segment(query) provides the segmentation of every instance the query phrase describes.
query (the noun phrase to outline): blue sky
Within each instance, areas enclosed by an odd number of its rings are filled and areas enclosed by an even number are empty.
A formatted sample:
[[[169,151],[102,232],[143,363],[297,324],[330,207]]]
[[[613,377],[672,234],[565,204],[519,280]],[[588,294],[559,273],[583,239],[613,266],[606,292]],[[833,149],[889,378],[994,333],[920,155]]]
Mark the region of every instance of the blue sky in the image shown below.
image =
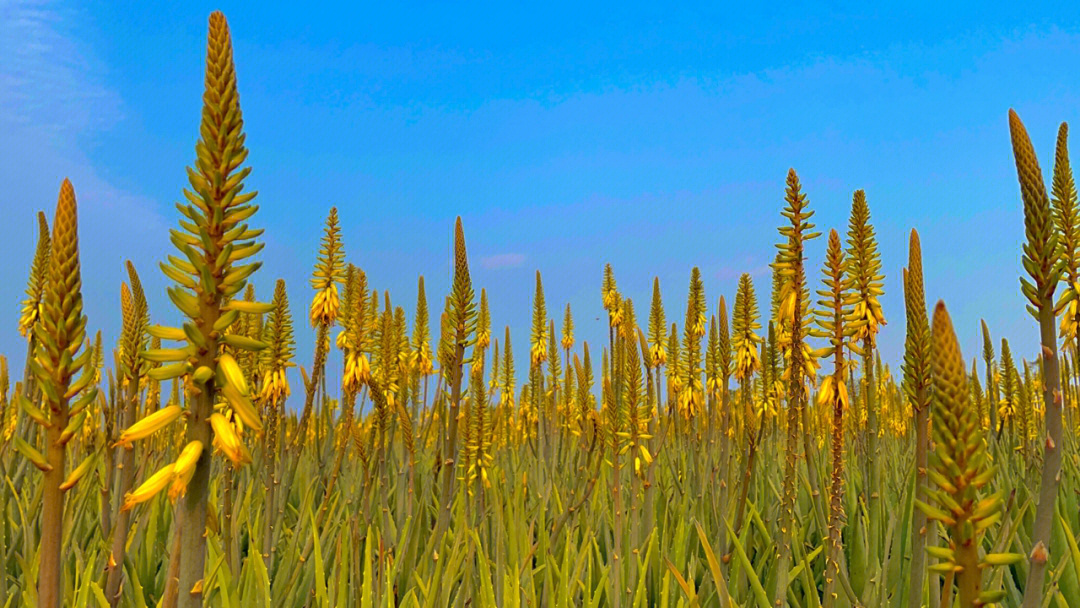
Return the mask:
[[[455,215],[464,219],[475,286],[488,288],[497,336],[510,324],[519,361],[524,361],[535,270],[542,272],[550,315],[558,319],[567,301],[576,313],[579,338],[600,345],[604,335],[599,289],[603,263],[612,262],[621,289],[645,313],[653,275],[661,280],[669,319],[682,323],[690,269],[701,266],[711,307],[722,293],[732,302],[738,274],[751,272],[764,308],[787,167],[798,170],[820,228],[845,230],[853,189],[866,189],[886,273],[882,349],[887,361],[899,363],[904,335],[900,275],[912,226],[922,234],[929,302],[946,299],[968,358],[979,355],[979,318],[1028,358],[1035,356],[1036,324],[1024,311],[1018,280],[1022,216],[1005,115],[1014,106],[1026,123],[1047,172],[1058,122],[1075,122],[1080,108],[1080,5],[908,3],[894,10],[844,2],[662,8],[654,3],[601,5],[492,3],[463,6],[392,3],[273,8],[261,3],[59,3],[0,0],[0,180],[1,306],[9,311],[0,327],[0,348],[19,372],[25,350],[15,325],[35,235],[35,211],[52,213],[60,180],[70,175],[79,198],[84,287],[90,326],[115,341],[124,259],[132,259],[142,272],[156,322],[175,321],[156,262],[169,253],[167,236],[197,136],[207,15],[220,7],[230,20],[255,187],[267,246],[255,285],[268,298],[275,278],[287,280],[297,320],[299,362],[309,365],[312,339],[303,322],[311,293],[307,281],[328,208],[339,207],[348,257],[412,316],[417,275],[424,274],[433,310],[448,288],[449,240]],[[808,246],[808,264],[817,276],[826,244],[822,238]]]

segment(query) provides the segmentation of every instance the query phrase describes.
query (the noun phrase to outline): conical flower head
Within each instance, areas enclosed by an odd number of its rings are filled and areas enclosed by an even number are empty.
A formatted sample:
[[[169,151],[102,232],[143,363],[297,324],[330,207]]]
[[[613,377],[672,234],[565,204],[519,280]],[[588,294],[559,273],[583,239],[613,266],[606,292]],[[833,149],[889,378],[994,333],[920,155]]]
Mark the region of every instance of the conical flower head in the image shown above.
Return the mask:
[[[38,212],[38,220],[39,234],[32,263],[26,291],[26,297],[23,302],[19,322],[19,331],[22,336],[27,336],[39,318],[41,305],[48,276],[51,245],[48,223],[44,212]]]
[[[667,328],[658,278],[654,277],[652,297],[649,315],[649,350],[648,363],[651,368],[657,368],[666,364],[667,356],[665,341]]]
[[[481,288],[480,305],[477,323],[477,332],[476,347],[482,350],[487,348],[491,343],[491,320],[486,289]]]
[[[856,294],[855,313],[861,320],[861,327],[858,337],[859,341],[868,341],[872,347],[881,326],[886,324],[878,297],[882,296],[883,277],[874,229],[870,222],[870,213],[864,190],[858,190],[854,192],[849,223],[848,242],[848,273]]]
[[[574,326],[570,304],[567,303],[565,310],[561,334],[561,345],[564,350],[570,350],[574,344]],[[567,363],[569,366],[569,361]]]
[[[417,354],[417,369],[421,376],[427,376],[433,374],[433,355],[430,340],[429,313],[423,275],[418,279],[417,309],[414,318],[414,328],[412,337],[413,349]]]
[[[727,306],[724,296],[720,296],[718,306],[717,326],[718,334],[718,357],[717,359],[718,371],[722,378],[728,378],[731,374],[731,345]]]
[[[1003,556],[997,553],[979,557],[980,540],[986,529],[1000,517],[1000,495],[983,496],[981,491],[992,479],[994,470],[989,458],[978,409],[971,404],[964,363],[952,324],[943,302],[939,301],[935,309],[931,330],[933,350],[932,364],[933,384],[932,430],[935,448],[931,456],[929,475],[935,486],[929,495],[934,505],[916,501],[917,507],[946,526],[949,549],[935,553],[942,562],[936,568],[952,570],[957,573],[956,585],[961,606],[980,606],[982,570],[986,565],[993,565]]]
[[[1045,187],[1041,170],[1028,134],[1016,111],[1009,110],[1009,123],[1015,162],[1023,200],[1026,242],[1023,246],[1023,264],[1032,280],[1021,277],[1022,290],[1036,313],[1044,307],[1052,305],[1053,297],[1062,269],[1057,263],[1058,237],[1054,224],[1050,201]]]
[[[547,320],[544,294],[540,272],[536,271],[536,283],[533,304],[533,319],[530,345],[531,363],[534,367],[540,365],[547,360]]]
[[[1071,169],[1067,147],[1068,125],[1062,122],[1058,135],[1051,191],[1051,200],[1053,207],[1055,224],[1058,235],[1059,254],[1065,281],[1065,287],[1055,307],[1055,312],[1061,315],[1060,328],[1062,337],[1068,340],[1076,340],[1080,323],[1080,302],[1078,296],[1080,292],[1080,212],[1078,208],[1077,193]]]
[[[758,310],[752,282],[749,274],[743,273],[740,278],[734,308],[732,346],[735,352],[735,377],[740,381],[748,379],[759,369],[760,365],[757,350],[757,346],[762,340],[755,332],[762,328],[758,321]]]
[[[295,345],[286,288],[284,280],[278,279],[275,286],[273,305],[264,333],[268,346],[263,355],[267,371],[263,378],[262,397],[268,403],[279,403],[291,393],[286,376],[286,369],[291,366]]]
[[[310,318],[312,326],[332,325],[337,317],[339,306],[338,285],[345,282],[345,273],[339,223],[336,207],[332,207],[326,221],[326,225],[311,284],[316,293],[311,305]]]
[[[931,384],[931,355],[930,332],[926,311],[921,256],[921,247],[917,232],[912,229],[909,247],[909,264],[903,275],[907,324],[903,370],[905,374],[905,385],[915,411],[920,411],[930,404],[919,401],[928,395]]]
[[[38,350],[32,366],[42,384],[52,408],[59,408],[73,395],[68,395],[70,380],[89,358],[77,356],[86,339],[86,318],[83,314],[77,228],[77,209],[74,189],[70,181],[65,179],[61,186],[53,224],[52,244],[47,282],[43,296],[40,322],[33,327],[37,335]]]
[[[221,335],[214,326],[229,308],[237,305],[232,299],[244,290],[248,279],[262,264],[258,262],[245,262],[264,247],[254,240],[262,231],[249,228],[245,222],[258,210],[252,203],[256,192],[244,192],[243,181],[251,171],[250,167],[240,168],[247,156],[229,30],[223,14],[216,12],[210,16],[205,85],[200,133],[194,165],[188,169],[189,188],[183,191],[188,203],[177,207],[185,217],[180,223],[182,230],[172,231],[172,241],[182,255],[169,257],[168,263],[161,264],[162,271],[178,284],[168,290],[171,300],[190,321],[185,328],[192,360],[217,355],[223,341],[236,349],[242,344],[255,351],[262,346],[258,341],[231,334]],[[267,305],[253,305],[259,309],[267,309]]]
[[[448,310],[449,317],[448,321],[449,327],[453,329],[453,346],[464,349],[470,345],[472,337],[476,329],[476,311],[475,294],[472,284],[469,269],[463,228],[461,218],[457,217],[455,227],[455,254],[453,285]]]

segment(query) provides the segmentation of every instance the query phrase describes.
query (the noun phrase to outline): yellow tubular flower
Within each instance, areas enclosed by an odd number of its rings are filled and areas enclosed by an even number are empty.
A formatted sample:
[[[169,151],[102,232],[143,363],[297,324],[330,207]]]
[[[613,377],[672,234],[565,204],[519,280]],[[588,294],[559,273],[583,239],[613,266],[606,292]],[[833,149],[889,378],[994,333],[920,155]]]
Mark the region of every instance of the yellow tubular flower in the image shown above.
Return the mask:
[[[532,345],[531,350],[530,348],[531,361],[534,366],[542,364],[547,359],[546,350],[546,345],[542,340]]]
[[[121,433],[118,439],[111,447],[127,447],[134,441],[146,438],[170,424],[180,416],[183,410],[178,405],[171,405],[146,416]]]
[[[97,462],[96,454],[92,454],[83,460],[83,462],[72,471],[60,486],[61,491],[67,491],[76,485],[93,467]]]
[[[275,406],[283,402],[290,393],[290,388],[287,380],[286,369],[293,365],[291,361],[294,349],[292,328],[284,280],[279,279],[276,284],[272,310],[268,319],[265,334],[269,347],[263,352],[264,362],[268,370],[263,377],[263,383],[260,396],[265,403]]]
[[[317,292],[312,301],[310,312],[310,319],[313,326],[317,326],[323,323],[330,325],[328,319],[335,319],[339,306],[339,299],[336,284],[324,290]]]
[[[570,350],[574,344],[574,326],[570,306],[568,302],[565,311],[561,335],[561,345],[564,350]],[[567,365],[570,365],[570,361],[566,361]]]
[[[313,327],[332,325],[336,321],[339,305],[338,284],[344,281],[343,255],[336,207],[331,209],[326,222],[326,227],[311,284],[316,291],[310,310],[310,320]]]
[[[226,353],[219,356],[218,369],[222,371],[225,381],[225,386],[229,386],[233,388],[241,395],[247,396],[249,392],[246,380],[243,373],[235,359],[230,355]]]
[[[233,411],[245,425],[249,427],[257,433],[263,432],[263,425],[256,411],[249,398],[239,393],[235,387],[229,383],[222,387],[222,391]]]
[[[218,413],[210,415],[209,421],[214,432],[214,445],[220,449],[225,456],[238,466],[250,462],[250,455],[237,434],[233,426],[225,417]]]
[[[259,396],[266,402],[279,402],[291,394],[284,368],[270,371],[263,379],[263,386]]]
[[[614,293],[615,302],[609,313],[610,317],[610,326],[617,328],[621,326],[624,319],[625,315],[620,297],[618,293]]]
[[[186,493],[187,485],[194,473],[195,465],[202,454],[203,448],[202,442],[196,440],[188,443],[181,452],[173,466],[173,480],[169,490],[169,497],[172,502]]]
[[[121,510],[126,511],[131,509],[137,504],[144,502],[152,498],[167,486],[172,480],[174,468],[174,464],[168,464],[156,472],[139,487],[125,495],[125,499]]]
[[[423,350],[417,353],[417,371],[422,376],[427,376],[434,373],[433,363],[430,351],[425,351]]]
[[[662,344],[655,344],[650,347],[650,357],[651,367],[656,368],[665,365],[667,359],[666,352]]]
[[[343,379],[343,385],[346,390],[357,391],[371,380],[371,370],[369,361],[367,355],[359,351],[351,350],[346,354],[345,369],[345,373]]]
[[[1061,314],[1060,327],[1060,336],[1066,340],[1075,340],[1080,322],[1077,315],[1080,315],[1080,302],[1075,295],[1071,295],[1072,298],[1065,304],[1064,309]],[[1076,294],[1080,293],[1080,283],[1073,283],[1071,287],[1071,294]]]

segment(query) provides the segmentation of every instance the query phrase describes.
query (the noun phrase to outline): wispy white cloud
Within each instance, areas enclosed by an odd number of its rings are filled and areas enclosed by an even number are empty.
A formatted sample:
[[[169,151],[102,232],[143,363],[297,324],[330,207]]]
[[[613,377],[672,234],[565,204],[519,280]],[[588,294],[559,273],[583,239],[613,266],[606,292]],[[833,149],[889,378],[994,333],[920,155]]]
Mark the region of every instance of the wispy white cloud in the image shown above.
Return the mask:
[[[0,55],[6,59],[0,65],[0,123],[6,127],[14,125],[31,125],[52,135],[54,143],[63,145],[82,135],[106,129],[122,117],[120,96],[102,81],[103,67],[92,54],[81,48],[70,34],[74,22],[80,18],[78,14],[39,0],[0,1]]]
[[[162,237],[167,229],[157,202],[112,182],[88,152],[96,138],[124,118],[121,95],[109,84],[103,64],[73,33],[86,21],[77,11],[36,0],[0,1],[0,89],[0,182],[6,185],[0,193],[0,209],[4,209],[4,221],[0,223],[0,242],[10,263],[0,266],[0,312],[16,310],[36,237],[35,212],[44,209],[50,220],[62,178],[71,178],[79,204],[79,230],[84,299],[91,329],[102,329],[107,343],[117,333],[116,291],[123,274],[123,259],[136,260],[149,289],[157,290],[160,279],[152,268],[153,260],[163,257]],[[0,324],[0,351],[17,356],[19,338],[10,324]]]
[[[519,253],[502,253],[481,258],[480,262],[482,267],[489,270],[494,270],[507,269],[519,267],[526,261],[526,255]]]

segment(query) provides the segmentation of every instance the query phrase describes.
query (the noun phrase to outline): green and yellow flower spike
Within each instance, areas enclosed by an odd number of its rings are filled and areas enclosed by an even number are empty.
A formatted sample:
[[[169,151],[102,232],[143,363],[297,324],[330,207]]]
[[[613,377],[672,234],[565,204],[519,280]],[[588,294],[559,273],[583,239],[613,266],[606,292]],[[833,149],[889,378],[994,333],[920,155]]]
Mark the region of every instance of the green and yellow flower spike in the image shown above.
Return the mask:
[[[45,453],[41,453],[21,437],[16,437],[16,449],[44,473],[39,557],[38,606],[57,607],[61,604],[61,541],[63,529],[64,493],[74,485],[78,477],[69,477],[66,468],[66,446],[85,417],[85,409],[97,394],[92,382],[97,374],[90,362],[93,350],[84,347],[86,340],[86,318],[83,312],[76,198],[71,182],[65,178],[61,186],[54,218],[48,269],[41,296],[40,315],[32,327],[37,348],[29,364],[43,396],[43,408],[39,409],[24,395],[20,396],[21,409],[44,429]],[[70,475],[81,477],[83,467],[77,467]]]
[[[930,502],[916,501],[916,506],[930,518],[942,522],[947,532],[948,546],[928,549],[939,562],[930,568],[936,572],[952,573],[959,606],[976,607],[1001,600],[1005,591],[988,592],[983,590],[983,570],[990,566],[1014,562],[1024,558],[1016,554],[988,554],[980,559],[981,540],[987,529],[1000,520],[1002,503],[999,495],[982,492],[995,474],[977,410],[970,403],[964,363],[950,318],[942,301],[935,308],[931,332],[933,393],[932,428],[935,448],[930,458],[929,476],[935,487],[928,491]],[[953,603],[942,598],[943,605]]]
[[[344,256],[340,236],[340,227],[336,207],[332,207],[326,220],[326,226],[312,278],[310,282],[316,294],[312,301],[309,314],[312,327],[323,325],[332,326],[337,318],[339,307],[338,285],[345,283]]]
[[[150,327],[150,335],[186,343],[182,348],[150,350],[143,355],[150,361],[169,363],[152,371],[158,381],[186,375],[188,384],[187,441],[216,446],[234,462],[243,462],[243,446],[231,423],[214,411],[215,395],[220,391],[246,426],[257,430],[262,426],[250,401],[247,384],[234,358],[223,352],[225,346],[242,351],[258,351],[266,346],[260,340],[227,332],[242,312],[267,313],[273,306],[234,299],[262,263],[249,261],[264,246],[255,240],[263,232],[246,224],[258,208],[252,203],[257,193],[244,191],[243,182],[252,169],[242,166],[247,156],[229,29],[223,14],[214,12],[209,21],[204,103],[194,166],[188,169],[190,188],[183,191],[188,203],[176,205],[182,215],[180,230],[171,230],[172,241],[181,255],[168,257],[161,270],[177,284],[167,290],[170,298],[187,320],[179,329]],[[206,539],[201,526],[195,525],[183,531],[180,572],[179,606],[202,605],[202,580]],[[185,522],[205,522],[211,461],[209,452],[202,449],[180,506]]]
[[[47,279],[51,246],[48,223],[44,212],[38,212],[38,223],[39,233],[26,290],[26,297],[23,301],[19,322],[19,330],[21,335],[27,338],[40,316],[40,309]]]

